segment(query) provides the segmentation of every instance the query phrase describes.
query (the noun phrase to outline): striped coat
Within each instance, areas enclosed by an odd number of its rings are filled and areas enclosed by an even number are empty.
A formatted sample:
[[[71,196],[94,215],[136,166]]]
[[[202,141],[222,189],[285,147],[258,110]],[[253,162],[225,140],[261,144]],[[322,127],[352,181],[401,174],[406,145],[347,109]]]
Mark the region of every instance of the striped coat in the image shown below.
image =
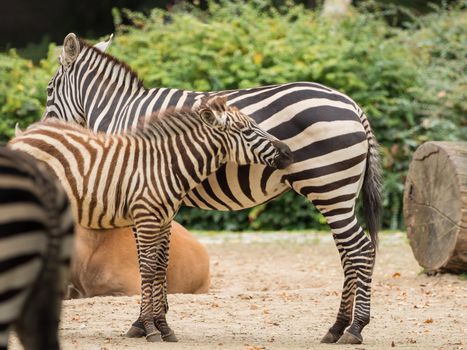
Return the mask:
[[[0,151],[0,349],[7,349],[8,332],[14,325],[20,340],[27,349],[40,349],[49,350],[58,349],[58,324],[60,313],[61,300],[66,282],[72,247],[73,222],[71,212],[65,192],[57,181],[39,164],[31,157],[20,152],[9,150],[1,146]]]
[[[243,164],[256,163],[282,170],[292,163],[290,148],[259,128],[253,120],[233,107],[227,107],[225,97],[216,97],[208,100],[195,110],[168,111],[162,115],[155,115],[132,132],[115,135],[97,134],[83,127],[59,121],[48,121],[32,125],[8,144],[11,148],[29,153],[49,166],[59,178],[68,194],[78,223],[86,228],[98,229],[135,226],[142,285],[142,299],[140,319],[144,326],[149,341],[160,340],[160,331],[165,340],[176,340],[174,333],[167,325],[165,317],[167,306],[165,284],[171,221],[187,192],[197,185],[227,161]]]
[[[248,114],[265,130],[286,143],[292,150],[295,161],[285,174],[266,167],[255,165],[240,166],[229,162],[187,194],[183,204],[205,209],[236,210],[251,207],[265,202],[290,189],[308,198],[324,216],[329,224],[339,252],[345,276],[340,308],[335,322],[323,339],[325,343],[340,341],[344,343],[362,342],[361,332],[370,319],[371,278],[377,241],[382,186],[377,144],[366,115],[351,98],[326,86],[309,82],[298,82],[228,91],[197,92],[168,88],[145,88],[137,76],[127,65],[104,53],[111,40],[92,47],[80,40],[72,33],[65,38],[59,68],[47,87],[48,100],[44,117],[71,120],[97,131],[117,133],[137,125],[140,119],[158,110],[163,111],[167,108],[196,107],[205,96],[228,95],[229,104]],[[363,193],[363,206],[369,237],[365,233],[355,215],[356,201],[361,189]]]

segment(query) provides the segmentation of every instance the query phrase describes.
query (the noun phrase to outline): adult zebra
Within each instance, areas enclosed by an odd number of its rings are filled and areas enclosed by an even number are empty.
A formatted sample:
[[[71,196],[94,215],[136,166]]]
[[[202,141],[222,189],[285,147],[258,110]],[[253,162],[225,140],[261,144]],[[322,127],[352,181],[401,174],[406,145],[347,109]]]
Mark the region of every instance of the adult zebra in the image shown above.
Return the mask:
[[[9,150],[0,146],[0,349],[7,349],[8,333],[11,328],[15,327],[20,340],[26,349],[37,349],[50,350],[59,349],[58,340],[58,326],[61,302],[67,280],[66,271],[69,265],[72,248],[73,221],[66,194],[56,179],[41,165],[33,158],[21,152]]]
[[[168,110],[162,114],[156,114],[133,131],[116,135],[105,135],[67,122],[55,120],[34,124],[11,141],[8,147],[26,152],[47,164],[61,181],[69,197],[77,223],[86,228],[103,229],[134,226],[141,278],[141,309],[137,323],[143,325],[149,341],[167,340],[178,341],[167,323],[166,275],[171,222],[187,192],[200,183],[227,161],[243,164],[263,164],[278,169],[284,169],[292,163],[292,153],[286,145],[259,128],[253,120],[234,107],[227,107],[225,97],[217,96],[209,99],[196,109]]]
[[[255,119],[262,128],[288,144],[293,151],[295,163],[289,167],[286,175],[260,165],[240,166],[229,163],[189,193],[184,200],[185,205],[206,209],[235,210],[251,207],[265,202],[290,189],[308,198],[327,219],[340,255],[345,277],[339,311],[335,322],[321,342],[362,343],[361,331],[370,319],[371,278],[374,262],[381,202],[381,179],[377,143],[365,115],[355,102],[343,94],[319,84],[300,82],[240,90],[216,92],[196,92],[165,88],[146,89],[135,74],[127,65],[104,53],[112,39],[91,47],[71,33],[65,38],[59,68],[47,87],[48,98],[44,118],[53,117],[77,122],[94,130],[115,133],[135,126],[141,118],[157,110],[163,111],[168,107],[195,107],[205,95],[226,94],[230,103]],[[363,185],[364,213],[370,237],[366,235],[356,219],[355,210],[356,199]]]

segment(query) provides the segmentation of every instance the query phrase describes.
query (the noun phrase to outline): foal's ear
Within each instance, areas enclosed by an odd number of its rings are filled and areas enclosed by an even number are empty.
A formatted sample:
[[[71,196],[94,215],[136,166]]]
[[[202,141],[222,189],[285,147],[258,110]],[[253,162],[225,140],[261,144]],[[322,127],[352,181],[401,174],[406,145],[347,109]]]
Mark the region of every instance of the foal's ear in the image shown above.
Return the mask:
[[[207,124],[224,130],[227,126],[227,98],[224,96],[215,96],[217,97],[210,98],[204,101],[200,108],[200,112],[201,119]]]
[[[222,96],[216,96],[208,99],[205,103],[206,106],[211,109],[215,111],[221,112],[225,112],[227,109],[227,98],[228,97],[220,95]]]
[[[15,137],[21,136],[23,133],[24,132],[20,129],[19,124],[20,123],[16,123],[15,128]]]
[[[60,61],[62,65],[66,68],[70,66],[74,62],[78,56],[80,52],[80,44],[78,39],[74,33],[70,33],[65,37],[61,55],[60,56]]]
[[[111,43],[113,38],[114,34],[111,34],[108,40],[107,41],[103,41],[98,43],[94,45],[94,47],[102,52],[106,52],[106,51]]]

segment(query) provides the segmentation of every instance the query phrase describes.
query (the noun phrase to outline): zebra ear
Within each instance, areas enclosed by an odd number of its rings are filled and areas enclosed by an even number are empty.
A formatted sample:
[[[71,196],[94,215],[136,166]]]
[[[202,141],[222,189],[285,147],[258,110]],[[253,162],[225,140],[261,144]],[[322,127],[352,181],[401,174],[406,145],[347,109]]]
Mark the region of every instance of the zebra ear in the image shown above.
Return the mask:
[[[74,33],[70,33],[65,37],[61,55],[60,56],[60,63],[66,67],[70,66],[76,59],[78,56],[80,52],[80,45],[78,39]]]
[[[15,137],[17,137],[23,134],[23,131],[20,129],[19,124],[20,123],[16,123],[15,128]]]
[[[111,44],[114,34],[111,34],[108,40],[107,41],[103,41],[98,43],[94,45],[94,47],[102,52],[106,52],[107,49],[110,44]]]
[[[227,97],[225,96],[216,96],[212,98],[211,98],[206,101],[206,106],[211,109],[217,111],[222,112],[226,111],[227,107]]]
[[[227,107],[227,98],[224,96],[217,96],[204,101],[200,111],[200,115],[203,121],[208,124],[212,126],[218,127],[222,129],[225,129],[227,125],[227,117],[226,113]]]

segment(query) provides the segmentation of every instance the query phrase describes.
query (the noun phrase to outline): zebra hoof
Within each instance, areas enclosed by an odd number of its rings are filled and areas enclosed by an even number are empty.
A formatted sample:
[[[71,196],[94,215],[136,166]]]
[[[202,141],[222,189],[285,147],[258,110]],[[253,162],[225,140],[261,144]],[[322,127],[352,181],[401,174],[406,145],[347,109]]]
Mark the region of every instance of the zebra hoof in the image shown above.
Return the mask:
[[[131,338],[139,338],[145,336],[146,333],[144,329],[138,328],[140,327],[131,326],[127,333],[126,332],[126,337]]]
[[[321,339],[321,343],[329,343],[327,344],[336,343],[339,339],[339,337],[335,335],[329,331],[328,331],[326,335]]]
[[[339,338],[340,339],[336,342],[339,344],[361,344],[363,340],[361,336],[362,335],[355,335],[347,331]]]
[[[147,342],[160,342],[162,341],[161,334],[158,332],[155,332],[148,334],[146,337]]]
[[[166,342],[178,342],[178,340],[174,332],[172,331],[171,333],[167,334],[165,334],[161,336],[163,341]]]

